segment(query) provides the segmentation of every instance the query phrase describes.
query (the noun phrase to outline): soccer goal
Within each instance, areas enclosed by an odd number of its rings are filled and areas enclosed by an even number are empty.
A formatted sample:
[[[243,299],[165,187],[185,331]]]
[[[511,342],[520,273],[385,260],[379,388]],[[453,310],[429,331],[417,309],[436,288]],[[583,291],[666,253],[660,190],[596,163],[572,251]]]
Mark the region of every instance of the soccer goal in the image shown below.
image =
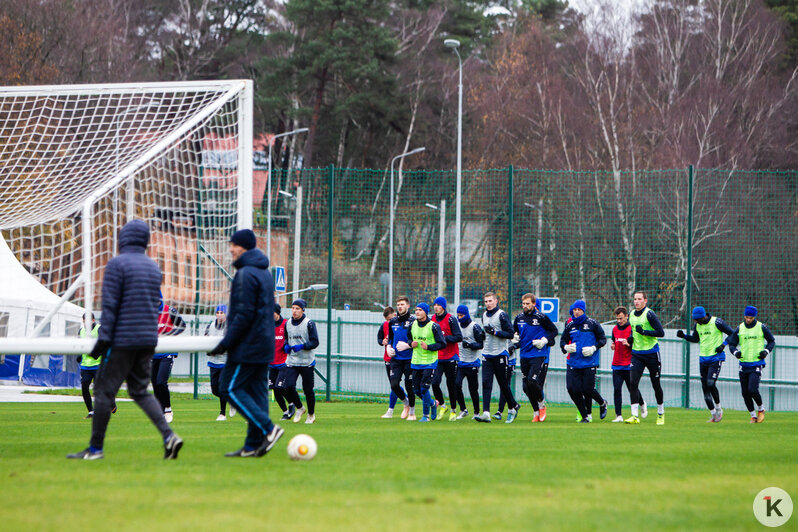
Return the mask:
[[[214,308],[229,297],[229,263],[227,242],[234,229],[252,226],[252,81],[217,81],[59,86],[0,87],[0,334],[0,353],[87,353],[94,340],[77,339],[83,314],[99,310],[103,267],[117,251],[119,230],[134,217],[146,221],[152,231],[148,255],[157,261],[163,273],[162,291],[166,302],[188,318],[188,332],[159,343],[158,351],[207,351],[213,339],[191,337],[200,316],[212,316]]]

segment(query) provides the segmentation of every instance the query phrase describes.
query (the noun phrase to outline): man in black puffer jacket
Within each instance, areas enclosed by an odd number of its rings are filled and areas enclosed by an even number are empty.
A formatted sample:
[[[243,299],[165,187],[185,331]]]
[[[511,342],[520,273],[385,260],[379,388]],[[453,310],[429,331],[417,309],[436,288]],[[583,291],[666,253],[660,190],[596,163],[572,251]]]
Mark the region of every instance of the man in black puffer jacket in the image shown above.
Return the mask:
[[[241,449],[224,455],[230,457],[259,457],[265,455],[283,434],[283,429],[271,421],[268,414],[268,381],[269,365],[274,356],[275,327],[274,316],[274,284],[269,268],[269,260],[256,246],[256,236],[251,229],[243,229],[234,233],[230,241],[230,251],[237,271],[232,283],[225,337],[208,355],[228,353],[227,361],[221,375],[220,390],[235,407],[248,421],[248,430],[244,445]]]
[[[158,307],[160,299],[161,273],[156,263],[145,254],[150,235],[148,225],[140,220],[131,220],[119,232],[119,255],[109,261],[105,269],[102,288],[102,320],[97,341],[89,356],[94,358],[103,357],[95,382],[95,414],[93,418],[90,446],[81,452],[70,454],[68,458],[93,460],[103,458],[103,443],[115,397],[123,381],[127,381],[129,395],[147,415],[160,432],[164,441],[165,459],[176,459],[183,442],[181,438],[171,430],[164,417],[162,408],[156,398],[147,392],[150,375],[151,360],[158,341]]]

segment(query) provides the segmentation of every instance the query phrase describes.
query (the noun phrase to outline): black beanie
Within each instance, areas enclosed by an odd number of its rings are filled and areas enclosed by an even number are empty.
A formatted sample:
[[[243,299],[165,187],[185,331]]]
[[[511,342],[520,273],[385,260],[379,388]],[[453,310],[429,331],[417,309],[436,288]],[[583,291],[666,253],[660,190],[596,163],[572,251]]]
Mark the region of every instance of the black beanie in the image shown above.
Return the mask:
[[[240,246],[247,250],[250,250],[256,247],[257,243],[256,237],[254,233],[251,229],[242,229],[235,232],[231,237],[230,242]]]

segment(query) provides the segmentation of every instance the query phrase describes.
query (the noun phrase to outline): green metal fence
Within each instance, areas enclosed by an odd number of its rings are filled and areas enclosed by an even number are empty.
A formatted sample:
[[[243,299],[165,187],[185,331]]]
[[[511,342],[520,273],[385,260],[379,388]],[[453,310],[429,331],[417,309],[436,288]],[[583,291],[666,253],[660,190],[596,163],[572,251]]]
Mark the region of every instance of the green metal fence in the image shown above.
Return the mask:
[[[778,172],[691,168],[653,171],[599,172],[546,171],[510,168],[463,171],[461,300],[480,301],[487,290],[498,293],[502,307],[512,315],[520,311],[520,296],[527,292],[559,298],[563,320],[573,299],[586,299],[590,316],[606,323],[613,319],[612,310],[619,305],[631,306],[632,291],[644,289],[668,333],[662,344],[667,402],[672,405],[698,407],[703,404],[698,383],[697,350],[674,338],[675,329],[690,327],[690,309],[697,304],[736,327],[746,305],[758,306],[760,318],[777,336],[779,346],[768,360],[768,379],[762,381],[773,409],[798,410],[798,290],[795,263],[798,256],[798,171]],[[389,304],[387,294],[390,170],[327,168],[273,173],[273,218],[288,223],[289,248],[294,249],[295,201],[277,192],[303,186],[300,287],[322,282],[331,285],[327,292],[309,292],[308,302],[322,335],[319,368],[327,392],[386,394],[388,389],[375,332],[382,318],[377,306]],[[456,179],[455,171],[397,170],[394,174],[394,296],[405,294],[413,301],[431,301],[438,293],[442,201],[445,205],[442,294],[452,303],[454,282]],[[724,406],[739,395],[735,359],[723,367],[721,383]],[[562,386],[557,375],[562,362],[555,353],[546,392],[554,399]],[[264,198],[255,198],[256,217],[265,229]],[[609,369],[609,353],[602,353],[602,369]],[[599,385],[611,389],[605,372]]]

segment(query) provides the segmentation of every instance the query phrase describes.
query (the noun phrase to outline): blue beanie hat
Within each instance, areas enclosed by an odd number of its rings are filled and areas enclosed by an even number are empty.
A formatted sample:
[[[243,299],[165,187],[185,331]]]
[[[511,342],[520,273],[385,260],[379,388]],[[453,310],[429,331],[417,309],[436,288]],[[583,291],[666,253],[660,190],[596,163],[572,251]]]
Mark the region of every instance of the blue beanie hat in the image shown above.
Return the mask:
[[[585,314],[586,312],[586,304],[584,300],[577,300],[570,306],[569,310],[569,314],[573,315],[573,310],[579,308],[577,309],[581,309]]]
[[[416,308],[420,308],[421,309],[428,315],[430,314],[430,308],[428,304],[424,302],[423,302],[416,304]]]
[[[436,298],[435,297],[434,304],[441,306],[445,311],[447,307],[447,301],[444,296],[440,296]]]
[[[465,305],[459,305],[456,310],[457,315],[458,314],[462,314],[467,317],[470,317],[470,313],[468,307]]]
[[[706,313],[705,309],[701,306],[698,306],[693,309],[692,314],[692,318],[695,319],[702,319],[706,317]]]
[[[757,308],[754,306],[745,306],[744,316],[748,316],[755,317],[757,316],[758,312]]]
[[[226,315],[227,311],[227,306],[223,304],[221,304],[217,306],[215,312],[219,312],[220,311],[225,313]]]
[[[247,250],[250,250],[256,247],[257,243],[256,237],[254,233],[251,229],[242,229],[237,231],[231,236],[230,241],[232,243],[240,246]]]
[[[306,302],[303,298],[298,298],[292,302],[292,306],[298,306],[304,311],[306,308]]]

